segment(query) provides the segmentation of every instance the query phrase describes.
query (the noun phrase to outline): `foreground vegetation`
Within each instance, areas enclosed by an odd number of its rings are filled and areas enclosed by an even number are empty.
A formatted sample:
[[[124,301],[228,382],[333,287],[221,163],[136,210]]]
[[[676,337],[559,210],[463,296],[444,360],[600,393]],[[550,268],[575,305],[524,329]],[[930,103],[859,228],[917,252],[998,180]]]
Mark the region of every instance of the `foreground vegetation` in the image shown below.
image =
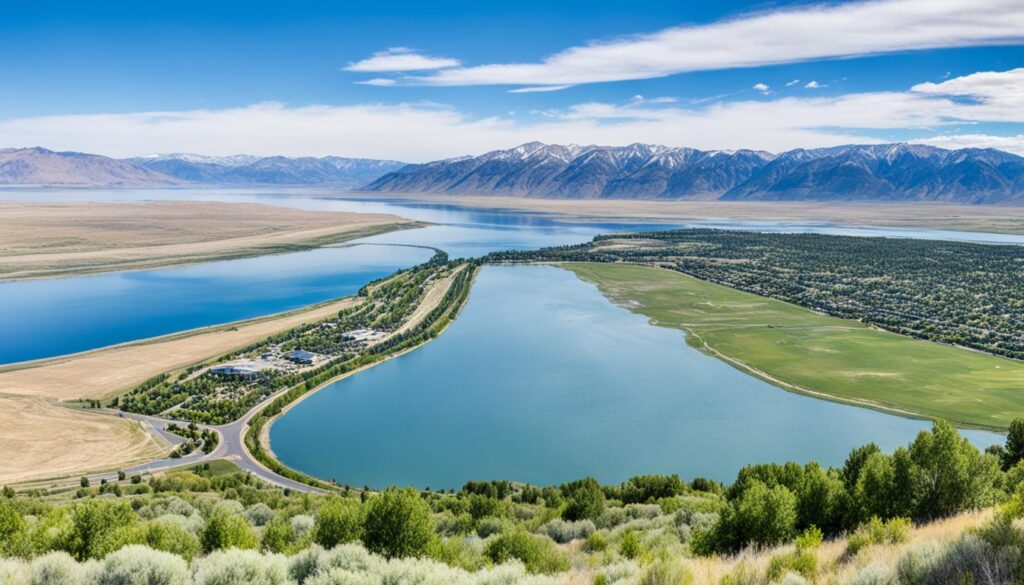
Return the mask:
[[[664,269],[617,263],[563,264],[586,281],[594,282],[608,298],[648,317],[659,325],[684,329],[689,344],[785,387],[901,412],[943,418],[962,424],[1003,429],[1024,409],[1024,363],[940,344],[928,343],[875,329],[859,322],[819,314],[792,304],[740,291]]]
[[[669,231],[597,236],[592,243],[527,252],[499,252],[487,257],[494,261],[582,261],[643,263],[667,268],[766,297],[775,298],[840,317],[858,320],[909,336],[968,347],[998,355],[1024,359],[1024,273],[1021,266],[1024,250],[1018,245],[991,245],[935,240],[835,236],[815,234],[781,234],[699,229]]]
[[[324,496],[292,493],[263,484],[226,463],[206,464],[149,478],[132,477],[63,494],[20,493],[6,487],[0,497],[0,558],[0,584],[222,584],[474,583],[803,584],[1011,583],[1024,577],[1024,532],[1018,519],[1024,512],[1024,421],[1016,421],[1004,447],[981,454],[946,423],[939,422],[907,446],[887,455],[871,444],[853,451],[842,468],[825,470],[816,464],[752,465],[742,470],[730,486],[699,478],[686,482],[675,476],[641,476],[617,485],[601,485],[591,478],[544,488],[501,481],[471,482],[456,494],[393,488],[378,492],[347,489]],[[996,515],[969,513],[996,505]]]

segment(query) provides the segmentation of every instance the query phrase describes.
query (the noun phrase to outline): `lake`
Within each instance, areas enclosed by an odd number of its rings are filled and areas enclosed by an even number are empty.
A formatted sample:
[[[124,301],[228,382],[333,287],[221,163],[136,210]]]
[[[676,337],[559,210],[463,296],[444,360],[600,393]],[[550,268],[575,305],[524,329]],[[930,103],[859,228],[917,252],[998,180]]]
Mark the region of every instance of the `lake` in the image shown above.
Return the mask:
[[[789,393],[743,373],[686,345],[683,331],[652,326],[646,318],[609,302],[594,286],[559,268],[538,266],[483,267],[462,314],[442,336],[419,349],[332,384],[304,400],[270,428],[272,448],[281,461],[304,472],[354,485],[459,488],[468,480],[511,479],[543,485],[591,476],[613,484],[643,473],[677,473],[686,478],[700,476],[731,482],[740,467],[753,462],[816,460],[826,465],[841,465],[851,448],[873,441],[888,451],[909,441],[929,423]],[[979,431],[962,431],[980,448],[1004,440],[1000,435]]]

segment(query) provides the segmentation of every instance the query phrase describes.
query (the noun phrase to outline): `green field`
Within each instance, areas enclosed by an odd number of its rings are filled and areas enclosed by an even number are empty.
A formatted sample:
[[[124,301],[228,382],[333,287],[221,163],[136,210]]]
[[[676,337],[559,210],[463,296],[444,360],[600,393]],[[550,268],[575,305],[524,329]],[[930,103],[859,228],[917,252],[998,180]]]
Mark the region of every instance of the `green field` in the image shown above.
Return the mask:
[[[688,333],[688,343],[790,389],[920,416],[943,418],[962,425],[1004,429],[1013,418],[1024,416],[1024,363],[959,348],[922,341],[871,328],[859,322],[824,316],[794,305],[706,282],[672,271],[634,264],[560,264],[596,286],[610,299],[648,317],[661,326],[681,328]]]

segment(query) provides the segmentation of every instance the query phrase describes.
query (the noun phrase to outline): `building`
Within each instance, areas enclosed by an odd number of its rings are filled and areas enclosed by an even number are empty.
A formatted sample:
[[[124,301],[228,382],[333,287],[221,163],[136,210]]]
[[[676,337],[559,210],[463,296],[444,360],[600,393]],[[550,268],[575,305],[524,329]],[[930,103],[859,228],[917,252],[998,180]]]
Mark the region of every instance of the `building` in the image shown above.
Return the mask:
[[[285,357],[289,360],[296,363],[307,365],[313,364],[320,360],[320,356],[311,352],[303,350],[294,350],[287,353]]]
[[[237,378],[245,380],[253,380],[259,378],[262,370],[267,366],[250,362],[235,362],[216,366],[210,368],[209,373],[224,377],[228,377]]]

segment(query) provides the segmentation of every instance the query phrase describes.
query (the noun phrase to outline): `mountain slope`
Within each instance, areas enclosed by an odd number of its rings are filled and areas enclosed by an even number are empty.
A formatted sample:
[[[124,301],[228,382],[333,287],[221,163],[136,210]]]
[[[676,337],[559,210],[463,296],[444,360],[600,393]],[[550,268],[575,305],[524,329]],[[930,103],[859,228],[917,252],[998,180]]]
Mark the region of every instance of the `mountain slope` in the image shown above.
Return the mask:
[[[57,185],[80,186],[166,186],[178,184],[182,180],[151,169],[140,168],[126,162],[102,156],[72,152],[55,152],[42,148],[0,149],[0,185]]]
[[[128,163],[140,168],[156,171],[185,181],[207,184],[236,185],[330,185],[345,188],[361,186],[376,179],[385,174],[402,168],[406,164],[396,161],[334,157],[330,156],[321,158],[307,157],[293,158],[280,156],[262,157],[247,155],[238,155],[230,157],[209,157],[187,154],[172,154],[128,159]]]
[[[364,188],[371,191],[530,196],[534,197],[761,200],[833,200],[932,201],[966,203],[1024,203],[1024,158],[992,149],[947,150],[918,144],[856,145],[811,150],[799,149],[776,155],[756,150],[711,151],[638,144],[622,147],[544,145],[536,142],[475,157],[466,157],[408,166],[383,176]]]

